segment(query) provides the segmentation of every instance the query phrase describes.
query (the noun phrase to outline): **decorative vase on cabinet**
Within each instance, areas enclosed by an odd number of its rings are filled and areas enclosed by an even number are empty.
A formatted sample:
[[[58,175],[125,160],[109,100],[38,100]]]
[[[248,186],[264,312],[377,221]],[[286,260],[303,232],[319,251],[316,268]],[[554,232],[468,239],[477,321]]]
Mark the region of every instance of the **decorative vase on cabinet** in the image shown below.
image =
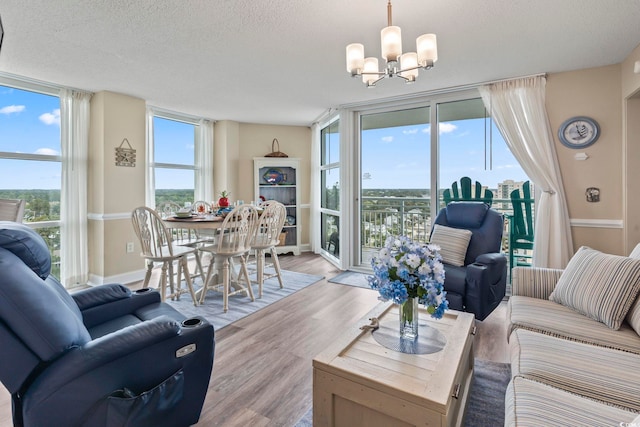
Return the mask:
[[[287,253],[291,252],[295,255],[300,255],[300,212],[299,199],[298,172],[300,159],[296,158],[259,157],[254,159],[254,172],[255,200],[275,200],[285,205],[287,212],[287,217],[283,229],[284,237],[280,240],[284,242],[277,247],[277,253]]]

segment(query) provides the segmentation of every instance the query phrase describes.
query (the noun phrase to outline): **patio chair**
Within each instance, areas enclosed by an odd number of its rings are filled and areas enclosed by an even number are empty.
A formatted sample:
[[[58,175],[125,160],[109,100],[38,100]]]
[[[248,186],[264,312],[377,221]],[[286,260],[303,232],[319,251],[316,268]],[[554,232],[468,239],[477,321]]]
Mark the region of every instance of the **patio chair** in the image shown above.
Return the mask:
[[[493,192],[487,188],[483,190],[483,186],[477,180],[475,183],[472,190],[472,180],[468,177],[462,177],[460,180],[460,184],[458,187],[458,182],[453,182],[450,189],[445,189],[443,193],[443,199],[445,206],[454,201],[481,201],[490,206],[492,205],[493,197]]]
[[[530,267],[532,264],[532,252],[534,248],[534,214],[533,207],[534,201],[531,196],[530,185],[530,181],[526,181],[522,187],[522,192],[518,189],[513,190],[510,194],[511,201],[513,209],[513,215],[509,217],[509,258],[510,278],[512,268],[518,266]]]
[[[0,221],[5,221],[22,222],[24,214],[25,201],[21,199],[0,199]]]

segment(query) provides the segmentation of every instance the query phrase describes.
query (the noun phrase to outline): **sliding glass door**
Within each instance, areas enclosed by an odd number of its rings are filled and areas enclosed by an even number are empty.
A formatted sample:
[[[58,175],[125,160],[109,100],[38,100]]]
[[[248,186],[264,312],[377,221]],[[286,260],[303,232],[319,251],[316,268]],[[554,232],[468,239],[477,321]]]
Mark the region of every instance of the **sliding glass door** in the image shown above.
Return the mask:
[[[504,235],[508,236],[508,219],[511,212],[510,192],[521,187],[528,179],[491,119],[477,91],[472,90],[453,94],[435,96],[404,103],[398,102],[342,110],[339,119],[320,127],[321,154],[320,159],[320,207],[321,249],[340,262],[341,268],[369,269],[372,254],[380,249],[389,235],[406,235],[419,242],[428,242],[433,219],[444,206],[443,192],[464,177],[481,183],[483,194],[485,189],[493,193],[493,208],[504,213],[506,218]]]

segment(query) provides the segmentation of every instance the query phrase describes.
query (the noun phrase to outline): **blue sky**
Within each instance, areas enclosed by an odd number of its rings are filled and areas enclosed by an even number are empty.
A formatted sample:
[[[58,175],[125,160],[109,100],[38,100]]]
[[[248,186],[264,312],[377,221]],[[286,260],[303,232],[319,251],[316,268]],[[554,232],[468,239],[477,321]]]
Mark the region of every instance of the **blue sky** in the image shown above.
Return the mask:
[[[430,141],[431,125],[425,124],[368,130],[363,132],[362,139],[363,143],[362,156],[363,188],[369,189],[382,188],[388,189],[399,188],[430,188]],[[507,147],[498,130],[494,127],[492,138],[492,160],[490,168],[488,155],[485,170],[485,132],[483,118],[440,123],[440,143],[439,180],[441,188],[446,188],[463,176],[467,176],[494,189],[499,182],[509,179],[516,181],[524,181],[528,179]]]
[[[428,188],[430,184],[430,157],[429,142],[431,126],[427,124],[368,130],[363,133],[363,188]],[[465,175],[494,189],[498,182],[508,179],[523,181],[528,179],[506,146],[497,129],[493,129],[493,166],[485,171],[485,135],[483,118],[440,123],[440,182],[443,187]],[[0,151],[23,153],[60,155],[60,121],[59,98],[0,86]],[[60,189],[60,164],[55,162],[44,162],[0,160],[0,189]],[[165,119],[155,118],[154,125],[156,145],[155,158],[157,162],[184,164],[194,164],[194,125]],[[158,169],[156,176],[156,188],[193,188],[194,171]],[[114,150],[122,141],[113,141]],[[145,159],[138,157],[139,165]]]
[[[156,117],[154,119],[154,133],[155,161],[161,163],[168,163],[186,165],[194,165],[195,153],[194,154],[195,125]],[[195,185],[194,180],[194,170],[186,170],[166,169],[156,168],[155,180],[157,189],[193,189]]]
[[[0,86],[0,151],[20,153],[60,155],[60,121],[59,98]],[[60,188],[60,163],[53,162],[0,160],[0,189],[53,189]]]

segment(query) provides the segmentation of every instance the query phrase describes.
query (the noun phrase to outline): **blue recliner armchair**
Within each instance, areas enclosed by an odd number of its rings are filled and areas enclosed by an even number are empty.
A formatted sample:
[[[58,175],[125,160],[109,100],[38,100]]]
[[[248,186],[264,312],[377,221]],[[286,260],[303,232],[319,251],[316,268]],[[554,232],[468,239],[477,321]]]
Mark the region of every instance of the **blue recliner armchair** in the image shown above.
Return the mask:
[[[451,265],[445,263],[445,281],[444,286],[449,304],[449,308],[474,313],[477,320],[484,320],[499,304],[505,295],[507,272],[507,258],[505,254],[500,254],[504,223],[503,215],[481,202],[452,202],[439,212],[434,223],[454,228],[471,230],[472,234],[467,250],[463,266],[459,267]]]
[[[214,359],[214,329],[204,318],[187,318],[162,301],[158,292],[151,290],[132,292],[125,286],[114,284],[87,289],[70,295],[54,277],[49,274],[51,265],[49,251],[41,237],[25,225],[11,222],[0,222],[0,380],[12,395],[14,426],[188,426],[198,421],[207,391]]]

